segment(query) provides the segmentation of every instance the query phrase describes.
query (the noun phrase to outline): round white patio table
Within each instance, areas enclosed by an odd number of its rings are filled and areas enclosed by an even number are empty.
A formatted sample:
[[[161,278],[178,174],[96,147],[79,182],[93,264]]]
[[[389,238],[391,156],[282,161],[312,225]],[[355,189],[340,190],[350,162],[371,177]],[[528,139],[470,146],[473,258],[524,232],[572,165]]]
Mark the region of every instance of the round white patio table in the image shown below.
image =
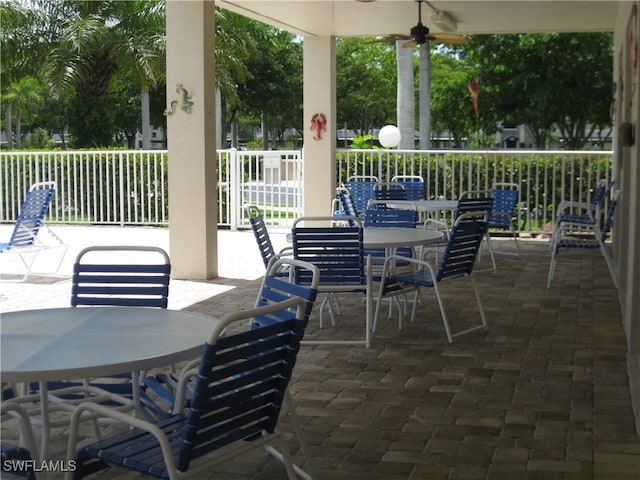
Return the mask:
[[[388,202],[387,205],[392,208],[403,209],[409,209],[413,207],[420,213],[426,213],[433,216],[436,221],[440,221],[440,213],[443,211],[455,211],[458,206],[458,200],[434,199],[432,200],[416,200],[409,202],[404,202],[396,204],[392,202]]]
[[[410,247],[437,243],[443,241],[443,235],[440,231],[417,228],[373,227],[365,227],[363,230],[363,244],[364,248],[379,248],[394,249],[402,247]]]
[[[40,382],[40,395],[42,419],[42,443],[41,456],[46,455],[49,434],[47,382],[106,376],[131,372],[134,377],[132,381],[137,381],[137,372],[165,366],[194,358],[200,355],[217,318],[182,310],[170,310],[139,307],[69,307],[0,313],[0,364],[2,381],[11,383]]]
[[[410,247],[437,243],[443,240],[443,233],[435,230],[429,230],[418,228],[377,227],[365,227],[363,230],[363,248],[376,248],[395,249],[401,247]],[[292,243],[292,236],[289,232],[286,236],[288,242]]]

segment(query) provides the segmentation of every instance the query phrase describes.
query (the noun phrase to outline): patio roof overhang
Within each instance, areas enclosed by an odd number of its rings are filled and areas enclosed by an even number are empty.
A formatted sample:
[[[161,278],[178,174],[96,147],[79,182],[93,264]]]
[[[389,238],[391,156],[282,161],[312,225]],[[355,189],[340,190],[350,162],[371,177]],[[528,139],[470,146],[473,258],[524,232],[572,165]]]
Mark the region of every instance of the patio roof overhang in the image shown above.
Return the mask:
[[[341,36],[374,36],[398,34],[408,34],[410,28],[417,24],[417,0],[218,0],[217,5],[234,12],[306,37]],[[613,31],[615,26],[618,1],[556,1],[552,0],[532,1],[452,1],[424,0],[422,7],[422,22],[433,32],[444,31],[430,19],[433,11],[444,11],[456,21],[458,34],[486,34],[511,33]]]

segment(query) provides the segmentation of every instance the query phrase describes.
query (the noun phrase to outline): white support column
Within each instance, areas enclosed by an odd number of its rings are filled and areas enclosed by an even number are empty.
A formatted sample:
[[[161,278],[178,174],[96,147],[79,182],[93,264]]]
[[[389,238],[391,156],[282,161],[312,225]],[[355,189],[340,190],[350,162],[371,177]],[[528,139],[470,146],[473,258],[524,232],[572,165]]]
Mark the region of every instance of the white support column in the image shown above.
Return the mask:
[[[335,164],[336,133],[335,42],[334,37],[322,37],[318,38],[305,38],[303,54],[304,66],[303,72],[304,88],[303,126],[304,131],[303,202],[303,212],[305,216],[325,216],[330,214],[332,201],[335,196],[336,169]],[[322,121],[323,115],[326,123],[319,132],[312,128],[312,119]],[[322,139],[317,138],[318,132]]]
[[[168,167],[170,250],[172,265],[172,277],[180,279],[206,279],[218,276],[217,245],[216,180],[215,113],[215,19],[214,2],[205,0],[193,1],[169,0],[166,6],[167,56],[167,106],[171,112],[172,101],[175,109],[167,118],[169,161]]]

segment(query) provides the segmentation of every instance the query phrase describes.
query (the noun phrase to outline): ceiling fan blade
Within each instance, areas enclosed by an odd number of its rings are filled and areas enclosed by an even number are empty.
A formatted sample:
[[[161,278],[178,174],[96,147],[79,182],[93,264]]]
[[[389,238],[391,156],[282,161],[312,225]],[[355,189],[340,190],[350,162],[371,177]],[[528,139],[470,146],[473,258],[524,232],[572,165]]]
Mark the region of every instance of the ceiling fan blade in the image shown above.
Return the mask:
[[[458,45],[465,44],[469,43],[470,40],[462,35],[446,33],[433,33],[432,31],[431,35],[436,43],[453,44]]]
[[[365,43],[394,43],[395,41],[402,40],[407,40],[411,37],[407,35],[392,34],[394,35],[388,35],[371,40]]]
[[[414,40],[409,40],[403,44],[403,48],[412,48],[419,44]]]

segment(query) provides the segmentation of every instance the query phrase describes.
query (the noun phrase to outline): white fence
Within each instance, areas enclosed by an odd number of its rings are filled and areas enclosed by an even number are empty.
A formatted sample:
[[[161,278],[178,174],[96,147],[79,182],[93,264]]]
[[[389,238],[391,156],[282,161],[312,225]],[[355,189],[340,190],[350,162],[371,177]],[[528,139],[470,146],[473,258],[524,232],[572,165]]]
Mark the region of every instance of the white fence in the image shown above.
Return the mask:
[[[522,231],[538,232],[551,222],[555,206],[562,200],[588,201],[599,179],[612,180],[612,152],[528,151],[515,150],[487,151],[435,150],[431,151],[365,150],[337,150],[337,186],[352,176],[375,176],[381,181],[389,181],[394,175],[421,175],[426,182],[425,194],[426,198],[456,198],[465,190],[489,189],[494,182],[514,182],[521,187],[521,207],[518,213],[519,227]],[[55,180],[58,188],[47,221],[54,223],[140,225],[168,225],[167,151],[109,151],[0,152],[0,222],[15,222],[25,193],[33,182]],[[286,227],[302,213],[302,151],[237,151],[233,149],[218,151],[217,196],[219,225],[234,229],[248,226],[242,206],[253,202],[262,209],[269,225]]]

